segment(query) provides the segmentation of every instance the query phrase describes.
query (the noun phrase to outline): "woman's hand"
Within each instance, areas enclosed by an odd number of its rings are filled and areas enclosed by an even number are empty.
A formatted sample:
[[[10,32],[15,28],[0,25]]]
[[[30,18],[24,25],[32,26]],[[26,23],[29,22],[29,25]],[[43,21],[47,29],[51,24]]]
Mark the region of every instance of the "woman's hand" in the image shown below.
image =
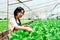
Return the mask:
[[[34,31],[31,29],[33,28],[30,28],[28,24],[23,26],[27,28],[25,29],[30,32]]]
[[[33,32],[32,28],[28,27],[26,27],[26,30],[30,32]]]
[[[24,27],[29,27],[28,23],[27,25],[24,25]]]

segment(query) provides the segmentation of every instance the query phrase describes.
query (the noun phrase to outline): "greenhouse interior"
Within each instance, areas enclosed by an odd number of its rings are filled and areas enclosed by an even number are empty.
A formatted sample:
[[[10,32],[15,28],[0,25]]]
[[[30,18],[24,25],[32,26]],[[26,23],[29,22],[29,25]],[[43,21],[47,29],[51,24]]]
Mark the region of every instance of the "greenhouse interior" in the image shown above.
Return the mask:
[[[60,10],[59,12],[60,8],[60,0],[1,0],[0,3],[0,40],[60,40],[60,22],[59,24],[60,20]],[[14,10],[18,7],[22,7],[24,10],[25,11],[23,16],[20,18],[19,18],[21,22],[22,26],[25,25],[29,25],[30,28],[32,28],[33,32],[30,32],[26,30],[14,30],[8,37],[9,31],[9,27],[8,29],[9,21],[10,19],[14,17]]]

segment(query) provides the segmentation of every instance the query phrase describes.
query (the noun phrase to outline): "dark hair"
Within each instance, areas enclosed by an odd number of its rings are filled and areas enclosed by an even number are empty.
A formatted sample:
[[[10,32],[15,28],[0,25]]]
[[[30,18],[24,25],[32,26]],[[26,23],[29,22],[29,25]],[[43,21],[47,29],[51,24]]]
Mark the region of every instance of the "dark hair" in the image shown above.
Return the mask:
[[[14,11],[14,17],[16,21],[16,17],[19,11],[20,13],[23,9],[23,15],[25,11],[24,10],[22,7],[17,7]],[[19,19],[17,20],[21,23]]]
[[[17,7],[14,11],[14,16],[15,16],[19,13],[17,12],[21,12],[23,9],[23,15],[25,11],[24,10],[22,7]]]

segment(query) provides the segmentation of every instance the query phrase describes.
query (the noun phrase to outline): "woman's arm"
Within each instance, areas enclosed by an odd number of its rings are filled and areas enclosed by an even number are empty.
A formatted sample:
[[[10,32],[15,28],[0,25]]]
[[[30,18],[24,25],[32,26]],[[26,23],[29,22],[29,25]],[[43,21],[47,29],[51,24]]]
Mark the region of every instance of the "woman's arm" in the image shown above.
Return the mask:
[[[21,26],[17,26],[17,28],[15,25],[15,29],[22,30],[26,30],[30,32],[34,31],[31,29],[33,28]]]

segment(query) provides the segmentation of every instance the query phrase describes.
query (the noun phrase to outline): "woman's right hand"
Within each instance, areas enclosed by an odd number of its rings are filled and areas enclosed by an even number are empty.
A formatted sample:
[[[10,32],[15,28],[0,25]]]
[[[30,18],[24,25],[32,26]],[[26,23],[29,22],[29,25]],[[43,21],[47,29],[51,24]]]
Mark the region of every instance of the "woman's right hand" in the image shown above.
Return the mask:
[[[28,27],[26,27],[26,30],[30,32],[33,32],[32,28]]]

